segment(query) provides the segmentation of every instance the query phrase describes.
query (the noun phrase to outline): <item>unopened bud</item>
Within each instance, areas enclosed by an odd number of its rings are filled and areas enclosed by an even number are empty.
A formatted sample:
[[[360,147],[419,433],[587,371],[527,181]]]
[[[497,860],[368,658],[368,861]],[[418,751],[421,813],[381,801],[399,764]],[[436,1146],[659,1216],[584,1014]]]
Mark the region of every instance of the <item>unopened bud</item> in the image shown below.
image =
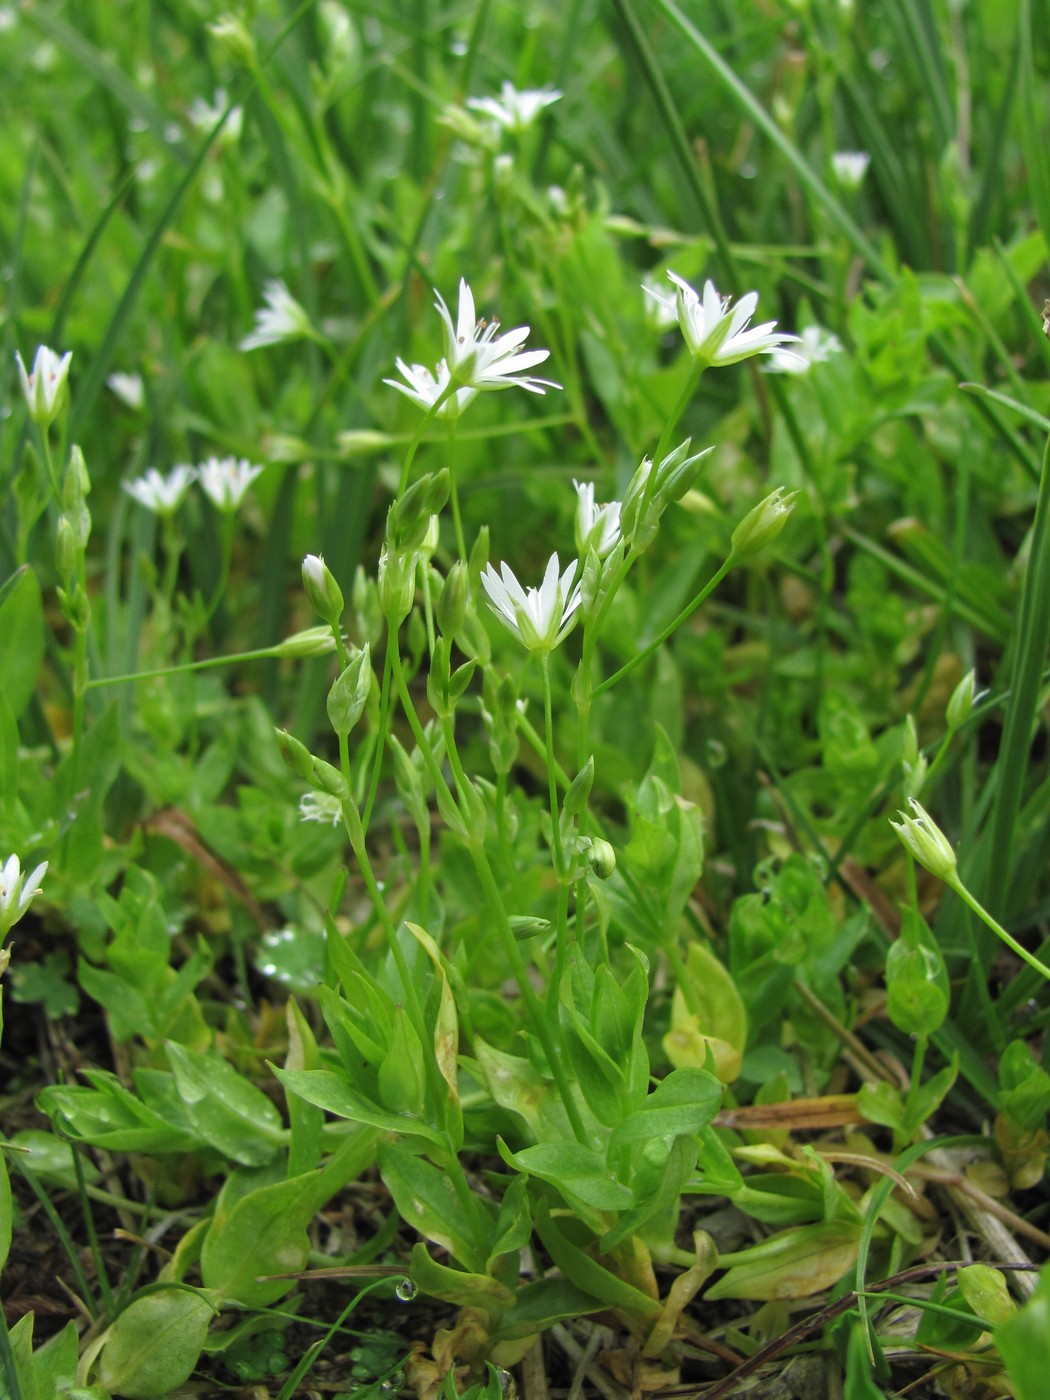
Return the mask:
[[[336,640],[331,627],[327,625],[318,625],[292,634],[273,647],[273,655],[281,657],[308,658],[329,653],[336,648]]]
[[[304,744],[286,731],[280,728],[275,728],[275,733],[283,758],[291,770],[302,779],[310,781],[313,773],[313,757]]]
[[[453,639],[465,623],[470,597],[469,573],[467,564],[460,559],[450,569],[443,586],[436,609],[439,628],[445,637]]]
[[[348,735],[357,723],[363,713],[373,681],[369,649],[367,644],[353,658],[331,687],[327,701],[327,712],[333,728],[340,737]]]
[[[946,708],[946,722],[949,733],[953,733],[968,721],[974,706],[988,691],[975,692],[976,680],[975,671],[971,668],[954,689]]]
[[[779,487],[751,510],[734,530],[731,539],[731,558],[735,561],[754,556],[776,540],[782,531],[793,508],[798,491],[784,493],[784,488]]]
[[[76,574],[81,552],[78,548],[73,528],[67,516],[63,514],[59,519],[56,530],[55,545],[55,561],[56,569],[60,577],[68,581],[73,580]]]
[[[256,62],[256,51],[254,39],[244,22],[235,15],[225,14],[207,25],[208,29],[222,49],[234,60],[248,67],[254,67]]]
[[[905,847],[917,862],[938,878],[950,884],[956,880],[957,862],[954,850],[947,839],[918,801],[912,797],[910,804],[914,815],[899,813],[902,819],[901,823],[890,821]]]
[[[312,606],[319,616],[333,628],[338,627],[343,613],[344,601],[342,593],[334,577],[321,556],[308,554],[302,563],[302,578],[305,592]]]
[[[411,556],[405,557],[388,545],[383,548],[378,565],[378,585],[380,606],[392,629],[399,627],[411,610],[414,599],[414,562]]]

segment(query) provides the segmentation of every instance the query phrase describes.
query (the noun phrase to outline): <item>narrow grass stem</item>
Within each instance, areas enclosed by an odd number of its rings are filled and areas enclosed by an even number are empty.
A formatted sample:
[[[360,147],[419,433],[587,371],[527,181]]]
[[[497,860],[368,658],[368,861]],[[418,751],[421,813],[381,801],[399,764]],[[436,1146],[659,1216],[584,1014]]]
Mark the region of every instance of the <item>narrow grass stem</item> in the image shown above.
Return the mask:
[[[555,869],[559,882],[565,879],[565,861],[560,827],[553,735],[552,695],[549,666],[549,655],[545,653],[539,657],[543,682],[546,760],[550,811],[552,826],[552,841]]]
[[[659,634],[655,639],[627,662],[617,671],[594,689],[593,694],[596,698],[636,669],[664,644],[668,639],[692,614],[707,598],[730,571],[736,562],[732,553],[694,598]]]

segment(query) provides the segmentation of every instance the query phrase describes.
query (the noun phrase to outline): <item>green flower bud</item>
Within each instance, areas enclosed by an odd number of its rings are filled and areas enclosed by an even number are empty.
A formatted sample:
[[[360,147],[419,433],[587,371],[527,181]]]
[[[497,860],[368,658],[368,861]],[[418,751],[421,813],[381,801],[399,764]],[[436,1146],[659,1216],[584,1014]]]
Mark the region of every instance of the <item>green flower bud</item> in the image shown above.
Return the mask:
[[[616,853],[610,842],[600,838],[594,838],[591,843],[591,864],[594,874],[600,879],[607,879],[613,874],[616,868]]]
[[[595,768],[593,754],[570,784],[562,803],[562,811],[565,818],[575,818],[582,814],[586,809],[594,777]]]
[[[378,571],[378,583],[380,607],[391,628],[396,630],[411,611],[415,594],[415,570],[412,556],[404,556],[387,545],[383,549],[380,557]]]
[[[484,525],[478,532],[470,552],[468,563],[472,593],[478,589],[480,582],[480,578],[489,560],[490,542],[490,533],[488,525]]]
[[[975,671],[971,668],[954,689],[946,708],[946,722],[949,733],[953,733],[967,722],[976,703],[988,693],[987,691],[975,692],[976,680]]]
[[[780,534],[793,508],[798,491],[784,493],[784,488],[779,487],[749,512],[733,532],[731,539],[731,558],[735,561],[753,556],[775,541]]]
[[[910,816],[901,812],[901,823],[890,821],[902,842],[914,859],[932,874],[950,885],[957,879],[957,861],[954,849],[926,811],[916,799],[912,798],[909,803],[915,815]]]
[[[59,576],[69,582],[75,578],[81,553],[78,547],[74,531],[67,516],[63,514],[59,519],[56,529],[55,548],[55,564]]]
[[[452,640],[464,625],[470,601],[470,585],[468,565],[463,561],[457,560],[450,570],[444,582],[436,610],[439,629],[445,637]]]
[[[321,556],[308,554],[302,563],[302,578],[305,592],[312,606],[319,616],[333,628],[339,627],[344,607],[343,595],[334,577]]]
[[[450,478],[446,468],[436,473],[425,475],[407,489],[403,495],[390,506],[387,519],[387,538],[399,552],[418,550],[424,543],[431,526],[431,517],[439,514],[447,501],[450,488]]]
[[[256,65],[256,49],[254,40],[244,21],[232,14],[225,14],[208,24],[207,28],[218,44],[231,59],[253,69]]]
[[[274,656],[285,657],[305,658],[327,654],[336,648],[336,640],[331,627],[327,625],[319,625],[294,633],[277,644],[272,648]]]
[[[312,780],[314,759],[309,750],[300,741],[283,729],[275,727],[275,733],[283,758],[291,770],[299,777],[308,781]]]
[[[337,735],[344,737],[350,733],[363,713],[373,681],[369,650],[367,643],[353,658],[332,685],[327,700],[327,711],[331,724]]]

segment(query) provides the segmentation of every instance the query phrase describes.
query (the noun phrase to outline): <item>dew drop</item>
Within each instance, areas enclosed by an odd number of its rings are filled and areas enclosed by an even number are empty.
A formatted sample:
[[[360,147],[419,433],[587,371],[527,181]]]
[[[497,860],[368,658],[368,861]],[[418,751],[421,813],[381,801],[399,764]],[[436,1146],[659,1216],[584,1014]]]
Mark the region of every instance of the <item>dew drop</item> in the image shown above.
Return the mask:
[[[416,1296],[418,1292],[418,1287],[413,1281],[407,1278],[402,1278],[397,1284],[395,1288],[395,1292],[398,1299],[403,1302],[411,1302]]]

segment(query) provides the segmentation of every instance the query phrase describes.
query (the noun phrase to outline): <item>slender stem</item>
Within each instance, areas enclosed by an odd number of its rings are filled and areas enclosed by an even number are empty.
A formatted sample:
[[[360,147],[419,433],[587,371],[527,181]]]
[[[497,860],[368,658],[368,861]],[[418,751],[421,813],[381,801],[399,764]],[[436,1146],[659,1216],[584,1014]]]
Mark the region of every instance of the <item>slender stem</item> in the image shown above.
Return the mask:
[[[665,456],[675,429],[688,403],[695,391],[704,368],[703,363],[693,360],[688,375],[672,411],[665,424],[653,458],[655,472]]]
[[[377,794],[387,734],[389,729],[391,680],[393,668],[392,661],[392,649],[389,640],[385,657],[380,698],[379,726],[367,799],[361,817],[363,829],[367,832]]]
[[[97,677],[86,682],[85,689],[93,689],[107,686],[188,673],[257,660],[274,658],[283,654],[279,645],[218,657],[212,657],[173,666],[111,676]]]
[[[978,917],[1019,957],[1044,978],[1050,981],[1050,969],[1014,939],[1012,935],[996,921],[968,890],[957,876],[946,882],[949,886]]]
[[[549,655],[543,652],[539,657],[543,682],[546,753],[549,798],[552,827],[552,841],[556,874],[560,882],[564,880],[566,867],[560,825],[553,737],[552,696],[549,669]]]
[[[730,555],[707,583],[694,598],[660,633],[655,639],[626,663],[620,669],[594,689],[593,694],[595,698],[634,670],[646,660],[680,627],[714,590],[735,564],[734,556]]]
[[[450,486],[450,498],[458,556],[465,561],[467,556],[459,502],[455,468],[456,425],[455,419],[448,419],[449,455],[448,465]]]
[[[426,410],[409,444],[402,466],[397,495],[401,496],[407,488],[415,455],[422,440],[425,429],[438,412],[440,408],[451,396],[455,391],[455,387],[451,381]]]
[[[920,1032],[916,1036],[909,1086],[904,1109],[904,1121],[915,1131],[919,1127],[918,1123],[912,1123],[912,1117],[921,1084],[922,1071],[928,1046],[928,1035]]]

